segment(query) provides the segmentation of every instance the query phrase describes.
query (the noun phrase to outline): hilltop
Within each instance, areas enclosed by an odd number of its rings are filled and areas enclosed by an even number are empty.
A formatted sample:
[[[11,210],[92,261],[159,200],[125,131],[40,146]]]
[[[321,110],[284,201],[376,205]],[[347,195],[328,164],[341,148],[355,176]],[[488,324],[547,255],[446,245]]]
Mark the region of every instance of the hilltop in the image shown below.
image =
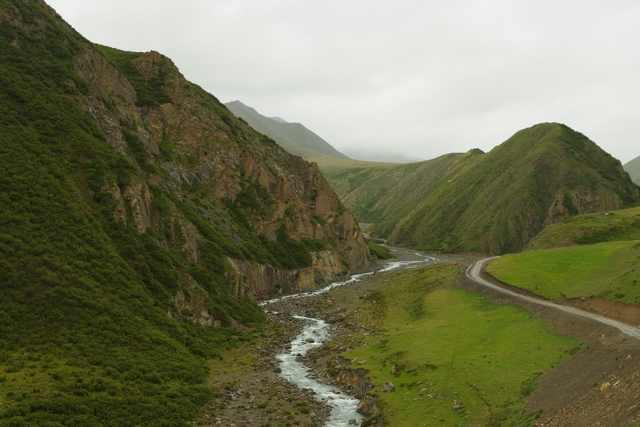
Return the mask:
[[[186,425],[209,397],[206,360],[218,358],[241,341],[255,340],[267,320],[256,302],[268,297],[308,289],[368,266],[372,258],[357,224],[314,165],[292,155],[236,117],[212,95],[185,79],[170,59],[157,52],[128,52],[93,44],[75,31],[42,1],[0,1],[0,224],[0,365],[3,388],[0,425],[99,425],[107,419],[113,425]]]
[[[375,222],[372,232],[388,238],[390,243],[430,251],[446,252],[475,251],[495,254],[519,251],[546,226],[574,215],[629,207],[640,203],[638,186],[632,183],[619,162],[583,135],[562,124],[544,123],[520,131],[487,154],[476,149],[464,154],[452,154],[426,162],[394,167],[383,172],[372,168],[329,174],[328,178],[339,195],[354,212],[360,222]]]

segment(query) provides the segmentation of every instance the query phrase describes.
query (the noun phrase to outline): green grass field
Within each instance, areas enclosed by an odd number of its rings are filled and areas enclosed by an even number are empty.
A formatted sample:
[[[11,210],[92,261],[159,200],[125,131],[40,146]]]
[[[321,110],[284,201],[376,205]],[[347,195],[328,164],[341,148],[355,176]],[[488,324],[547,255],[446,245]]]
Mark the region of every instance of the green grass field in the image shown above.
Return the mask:
[[[578,216],[572,217],[562,222],[547,227],[528,245],[527,250],[538,250],[551,248],[558,245],[575,244],[591,244],[612,241],[627,241],[640,239],[640,208],[630,208],[630,209]]]
[[[609,242],[583,246],[578,246],[541,251],[529,252],[504,256],[493,261],[487,268],[488,272],[503,282],[528,290],[547,298],[554,299],[564,296],[568,298],[599,296],[607,299],[636,304],[640,304],[640,288],[637,284],[640,280],[640,240],[630,241]]]
[[[352,359],[352,368],[362,367],[368,370],[388,426],[415,426],[524,425],[536,415],[520,413],[521,399],[532,391],[537,376],[579,349],[578,341],[547,331],[542,321],[515,307],[490,303],[477,295],[447,286],[459,273],[453,264],[401,273],[391,274],[392,278],[384,288],[369,295],[362,310],[371,322],[377,324],[378,332],[366,337],[363,343],[342,356]],[[389,380],[397,387],[395,392],[382,392],[381,387]]]

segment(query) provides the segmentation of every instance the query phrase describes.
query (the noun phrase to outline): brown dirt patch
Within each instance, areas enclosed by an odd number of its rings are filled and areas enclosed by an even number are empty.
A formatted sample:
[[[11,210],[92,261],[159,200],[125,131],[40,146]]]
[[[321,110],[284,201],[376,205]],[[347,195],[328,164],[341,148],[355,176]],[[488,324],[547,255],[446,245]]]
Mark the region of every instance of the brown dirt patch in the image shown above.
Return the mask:
[[[602,315],[630,325],[636,326],[640,325],[640,306],[621,302],[606,300],[599,297],[590,297],[588,298],[583,298],[567,299],[565,303],[580,309]]]

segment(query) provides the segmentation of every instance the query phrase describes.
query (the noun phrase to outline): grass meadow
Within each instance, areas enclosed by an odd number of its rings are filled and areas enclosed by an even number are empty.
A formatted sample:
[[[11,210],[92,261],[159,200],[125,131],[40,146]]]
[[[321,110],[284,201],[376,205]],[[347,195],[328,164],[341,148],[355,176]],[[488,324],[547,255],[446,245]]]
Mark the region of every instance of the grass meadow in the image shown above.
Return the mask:
[[[640,267],[640,240],[610,242],[507,255],[493,261],[487,268],[488,272],[503,282],[531,291],[546,298],[553,299],[564,297],[571,298],[597,296],[612,300],[636,304],[640,303]]]
[[[388,426],[417,426],[520,425],[534,418],[536,414],[521,413],[522,399],[532,391],[537,377],[581,347],[576,340],[550,332],[539,319],[518,308],[492,303],[477,295],[448,286],[459,273],[454,264],[391,274],[387,286],[368,295],[361,311],[364,315],[361,322],[374,324],[378,331],[365,337],[362,344],[342,356],[352,360],[351,367],[367,369]],[[388,380],[396,386],[396,392],[383,392],[382,388]]]

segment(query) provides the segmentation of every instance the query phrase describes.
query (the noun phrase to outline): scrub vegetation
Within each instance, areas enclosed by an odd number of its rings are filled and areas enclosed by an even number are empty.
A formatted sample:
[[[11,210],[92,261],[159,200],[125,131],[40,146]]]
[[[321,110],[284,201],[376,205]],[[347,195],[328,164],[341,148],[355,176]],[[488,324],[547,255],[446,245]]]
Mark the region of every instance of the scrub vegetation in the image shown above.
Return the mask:
[[[24,28],[3,19],[0,23],[0,177],[0,293],[0,390],[0,426],[185,425],[209,396],[208,388],[201,385],[207,375],[205,359],[221,357],[225,350],[248,338],[245,333],[225,328],[203,328],[167,317],[167,310],[175,310],[168,297],[178,289],[176,266],[188,271],[218,292],[206,300],[206,307],[228,323],[231,311],[239,310],[238,321],[259,326],[265,319],[260,310],[248,301],[234,301],[228,291],[230,285],[221,274],[231,244],[223,238],[201,242],[215,248],[201,265],[188,265],[179,248],[161,247],[167,228],[138,233],[131,209],[126,211],[127,223],[114,219],[115,200],[101,188],[106,177],[124,188],[134,180],[137,164],[108,147],[103,133],[71,97],[86,90],[86,83],[73,72],[71,59],[84,41],[78,36],[60,31],[58,22],[42,12],[42,5],[35,2],[2,2],[0,6],[21,18]],[[156,210],[178,207],[188,217],[195,209],[157,190]]]
[[[199,164],[198,158],[177,149],[177,144],[165,135],[155,156],[139,136],[150,131],[132,119],[111,123],[123,136],[119,150],[88,111],[105,110],[117,112],[137,108],[147,113],[170,101],[168,85],[177,69],[158,64],[159,74],[146,79],[134,64],[142,54],[95,46],[67,26],[43,2],[0,0],[0,426],[186,426],[211,395],[205,384],[209,363],[242,343],[251,343],[265,326],[265,313],[249,298],[236,296],[228,258],[265,263],[284,270],[311,266],[311,251],[335,250],[327,239],[291,238],[283,218],[271,240],[257,234],[252,223],[268,218],[276,202],[262,185],[246,177],[238,178],[239,195],[234,200],[213,197],[213,184],[172,179],[161,165],[164,160],[177,170],[186,171]],[[284,163],[290,158],[271,141],[234,118],[213,96],[195,88],[203,107],[229,135],[224,141],[207,141],[209,150],[222,150],[233,145],[245,156],[258,146],[261,159]],[[120,71],[117,80],[134,86],[137,103],[123,106],[123,100],[105,90],[103,99],[95,99],[90,83],[103,77],[81,78],[76,67],[82,58],[98,57],[100,51]],[[144,200],[148,221],[143,228],[135,203]],[[134,195],[140,187],[148,190],[147,199]],[[82,108],[82,101],[95,102],[95,108]],[[204,311],[211,323],[198,322]]]

